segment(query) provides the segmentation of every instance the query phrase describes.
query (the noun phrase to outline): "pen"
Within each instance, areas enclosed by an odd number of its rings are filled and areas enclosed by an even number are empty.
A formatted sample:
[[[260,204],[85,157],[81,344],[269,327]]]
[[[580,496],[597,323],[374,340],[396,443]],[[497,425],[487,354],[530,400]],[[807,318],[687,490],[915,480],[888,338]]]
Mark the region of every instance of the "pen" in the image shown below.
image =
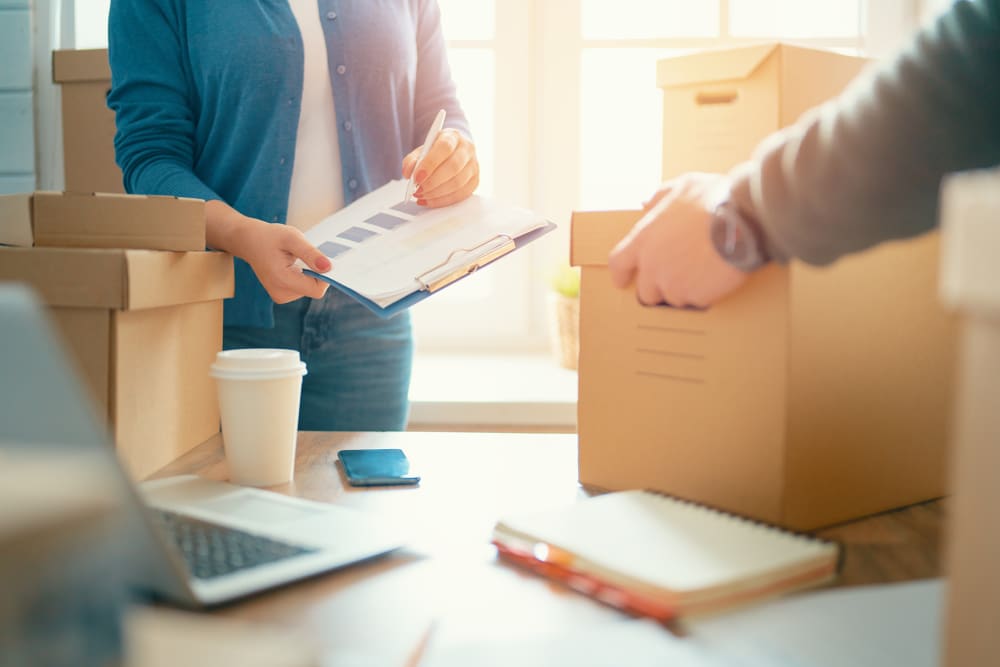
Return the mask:
[[[441,131],[445,122],[446,112],[442,108],[437,114],[433,122],[422,146],[416,162],[408,180],[403,201],[406,202],[410,200],[414,190],[415,178],[419,165],[426,156],[430,148]]]
[[[428,646],[436,629],[437,619],[431,621],[431,622],[407,660],[405,667],[419,667],[423,662]]]

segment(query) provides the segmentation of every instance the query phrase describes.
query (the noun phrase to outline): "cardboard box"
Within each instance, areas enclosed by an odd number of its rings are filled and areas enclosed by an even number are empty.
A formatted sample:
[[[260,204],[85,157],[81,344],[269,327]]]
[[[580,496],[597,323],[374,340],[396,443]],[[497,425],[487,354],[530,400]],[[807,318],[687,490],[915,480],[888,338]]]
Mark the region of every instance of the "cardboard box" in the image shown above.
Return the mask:
[[[106,49],[58,50],[53,52],[53,81],[61,85],[64,166],[65,170],[65,189],[69,191],[124,193],[122,174],[116,163],[114,149],[115,123],[114,113],[107,107],[106,98],[111,86],[110,68]]]
[[[1000,597],[1000,525],[995,514],[1000,502],[1000,413],[997,409],[997,397],[1000,392],[1000,269],[995,254],[1000,245],[1000,169],[950,176],[943,185],[941,213],[944,241],[942,287],[944,300],[959,311],[962,324],[961,355],[950,478],[953,498],[948,508],[946,567],[948,580],[943,664],[953,667],[993,664],[1000,653],[1000,636],[996,631],[996,604]]]
[[[796,529],[809,529],[944,495],[944,468],[955,359],[956,323],[937,300],[938,238],[934,235],[885,245],[820,269],[798,264],[766,267],[724,302],[704,312],[640,306],[632,289],[614,289],[606,266],[609,252],[639,218],[639,212],[576,213],[572,219],[571,262],[582,267],[578,416],[580,481],[601,489],[651,488]]]
[[[792,123],[805,111],[838,94],[866,63],[866,59],[820,50],[771,43],[731,49],[705,51],[658,61],[657,84],[663,91],[663,178],[668,179],[686,171],[726,172],[736,164],[748,158],[759,141],[773,132]]]
[[[215,386],[207,371],[222,343],[223,300],[234,293],[232,256],[213,252],[172,253],[159,251],[44,248],[0,248],[0,280],[21,281],[33,286],[49,306],[65,342],[97,404],[106,411],[120,457],[132,476],[141,479],[219,431],[219,415]]]
[[[91,194],[67,192],[37,192],[30,194],[0,195],[0,245],[94,248],[119,248],[188,251],[201,251],[205,249],[205,231],[204,204],[202,200],[172,197],[114,194]]]

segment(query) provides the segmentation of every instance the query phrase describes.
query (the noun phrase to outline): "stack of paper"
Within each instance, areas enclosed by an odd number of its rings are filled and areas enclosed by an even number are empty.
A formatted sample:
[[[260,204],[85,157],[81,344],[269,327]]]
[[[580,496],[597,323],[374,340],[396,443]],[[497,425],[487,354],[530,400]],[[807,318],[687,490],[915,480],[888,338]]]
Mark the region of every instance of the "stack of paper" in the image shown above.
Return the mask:
[[[535,213],[475,195],[455,205],[434,209],[403,201],[405,180],[391,182],[320,222],[306,232],[306,238],[332,261],[332,269],[324,274],[313,274],[348,292],[379,313],[415,294],[426,295],[476,270],[555,227]]]

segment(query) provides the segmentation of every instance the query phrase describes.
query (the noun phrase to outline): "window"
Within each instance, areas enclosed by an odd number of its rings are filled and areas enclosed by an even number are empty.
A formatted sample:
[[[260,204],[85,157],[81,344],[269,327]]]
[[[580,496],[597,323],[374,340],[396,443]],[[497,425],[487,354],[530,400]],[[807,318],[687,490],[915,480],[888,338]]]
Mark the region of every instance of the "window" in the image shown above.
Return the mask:
[[[449,61],[462,105],[471,124],[481,168],[480,195],[501,197],[525,207],[532,207],[529,183],[531,171],[523,167],[530,159],[530,106],[513,102],[527,93],[526,78],[530,65],[523,50],[525,27],[530,24],[528,0],[439,0],[444,34],[449,44]],[[535,248],[527,248],[482,272],[451,286],[412,309],[418,349],[523,349],[544,346],[531,305],[538,300],[533,289],[537,282],[533,270]]]
[[[636,208],[659,185],[661,165],[661,98],[654,79],[658,59],[703,48],[737,45],[777,39],[854,54],[881,55],[897,44],[915,23],[917,0],[520,0],[439,0],[461,100],[468,109],[478,142],[489,136],[488,150],[479,151],[482,162],[492,161],[492,194],[533,208],[561,226],[559,231],[522,257],[513,258],[414,308],[419,351],[524,349],[546,345],[546,276],[567,259],[570,212],[575,209]],[[462,79],[463,62],[484,49],[493,49],[492,128],[474,113],[474,86]],[[485,68],[472,78],[481,84]],[[492,30],[484,29],[479,21],[491,22]],[[516,280],[502,272],[517,270]]]
[[[108,25],[107,18],[111,0],[76,0],[72,17],[74,48],[82,49],[97,48],[105,48],[107,44],[107,37]],[[59,0],[50,0],[54,3]]]
[[[570,212],[574,209],[636,207],[660,182],[661,102],[654,78],[657,59],[697,49],[780,39],[857,54],[880,55],[893,48],[917,21],[919,0],[583,0],[439,0],[457,90],[472,125],[482,167],[481,193],[534,209],[560,225],[560,230],[413,308],[419,351],[543,350],[546,345],[546,279],[567,256]],[[105,45],[108,0],[76,0],[75,27],[78,48]]]

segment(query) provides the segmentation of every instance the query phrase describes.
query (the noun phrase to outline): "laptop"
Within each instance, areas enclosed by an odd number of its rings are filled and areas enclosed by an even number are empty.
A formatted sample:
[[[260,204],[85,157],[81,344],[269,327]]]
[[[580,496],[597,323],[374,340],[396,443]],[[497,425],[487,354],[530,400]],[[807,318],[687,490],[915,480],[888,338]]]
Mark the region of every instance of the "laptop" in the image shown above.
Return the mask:
[[[119,464],[110,439],[36,297],[24,286],[0,283],[0,449],[21,447],[83,450],[113,469],[123,519],[116,535],[126,561],[126,584],[138,593],[193,608],[217,605],[300,579],[380,556],[402,546],[405,540],[399,528],[379,518],[354,510],[191,476],[174,477],[133,485]]]

